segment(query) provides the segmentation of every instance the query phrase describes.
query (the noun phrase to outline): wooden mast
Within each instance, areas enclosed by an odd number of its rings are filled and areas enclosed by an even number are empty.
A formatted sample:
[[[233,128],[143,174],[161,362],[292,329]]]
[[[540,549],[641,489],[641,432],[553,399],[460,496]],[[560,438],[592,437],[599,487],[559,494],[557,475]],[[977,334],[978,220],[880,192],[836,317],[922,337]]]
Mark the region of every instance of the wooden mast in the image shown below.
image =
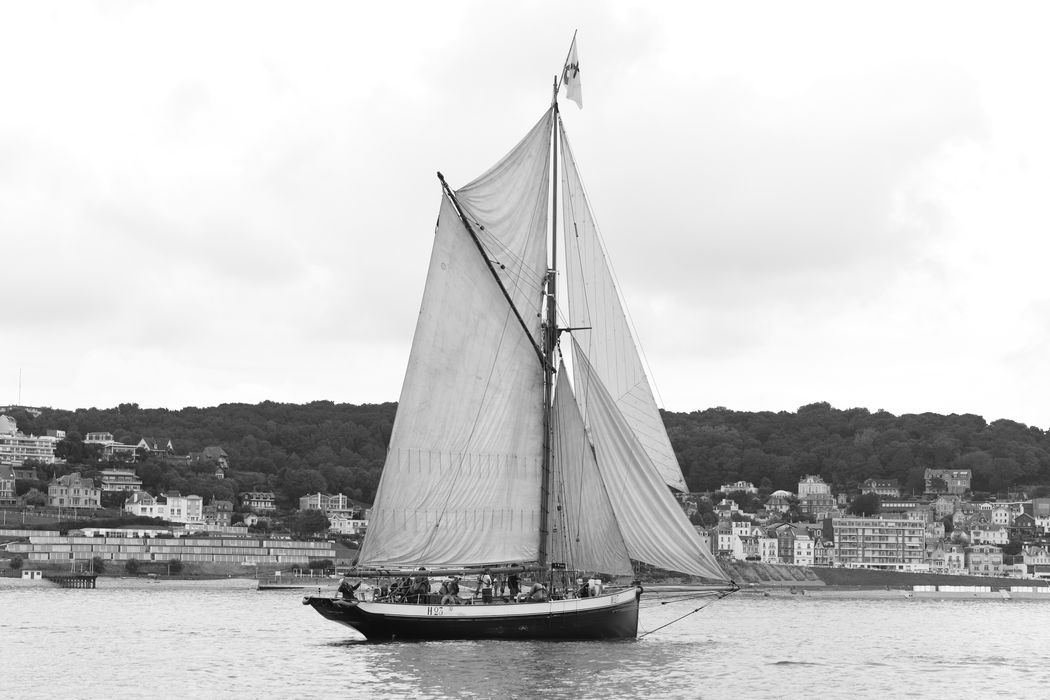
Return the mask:
[[[546,289],[546,320],[544,326],[544,352],[546,360],[543,364],[544,378],[543,405],[543,453],[541,479],[540,522],[540,535],[538,565],[541,571],[546,571],[550,565],[548,547],[550,528],[549,504],[552,442],[552,408],[554,375],[555,371],[553,363],[558,336],[556,313],[557,227],[558,131],[559,116],[557,98],[559,86],[557,75],[554,82],[552,105],[552,143],[551,208],[552,213],[551,236],[551,265],[547,272]]]

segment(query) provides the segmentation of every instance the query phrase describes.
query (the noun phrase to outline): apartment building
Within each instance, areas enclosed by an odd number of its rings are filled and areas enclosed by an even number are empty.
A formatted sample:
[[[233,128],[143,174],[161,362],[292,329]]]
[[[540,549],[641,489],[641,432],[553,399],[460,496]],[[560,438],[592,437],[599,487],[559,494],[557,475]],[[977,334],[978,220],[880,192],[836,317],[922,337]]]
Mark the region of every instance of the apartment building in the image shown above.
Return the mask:
[[[925,526],[923,522],[907,519],[854,518],[840,518],[832,520],[837,561],[845,566],[904,571],[916,570],[923,567]]]

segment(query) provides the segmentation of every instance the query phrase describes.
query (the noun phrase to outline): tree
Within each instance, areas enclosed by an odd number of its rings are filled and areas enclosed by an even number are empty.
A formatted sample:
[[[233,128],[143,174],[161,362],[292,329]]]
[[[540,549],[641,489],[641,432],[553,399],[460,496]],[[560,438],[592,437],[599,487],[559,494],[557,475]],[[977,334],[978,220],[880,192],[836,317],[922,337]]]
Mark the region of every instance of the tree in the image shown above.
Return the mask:
[[[853,500],[848,509],[849,514],[867,517],[877,514],[880,509],[880,500],[877,494],[870,492],[859,496]]]
[[[169,574],[180,574],[183,570],[183,563],[181,559],[173,558],[168,561],[168,570]]]
[[[128,574],[135,575],[139,574],[140,566],[140,562],[136,559],[132,558],[128,559],[125,565],[125,570]]]
[[[105,491],[101,493],[100,502],[100,507],[107,509],[115,509],[122,510],[128,495],[125,491]]]
[[[9,563],[9,567],[13,570],[20,570],[23,564],[23,560],[20,556],[16,555],[10,559]]]
[[[28,506],[42,506],[47,504],[47,497],[45,493],[36,488],[30,488],[24,495],[22,498],[23,503]]]
[[[99,556],[94,556],[91,561],[91,567],[93,572],[97,574],[101,574],[105,573],[106,567],[105,561]]]
[[[1014,536],[1009,539],[1008,545],[1001,547],[1003,554],[1008,555],[1016,555],[1020,554],[1023,548],[1023,541],[1018,537]]]
[[[327,516],[321,510],[308,510],[301,511],[288,518],[285,522],[286,526],[292,533],[303,537],[326,531],[331,524]]]

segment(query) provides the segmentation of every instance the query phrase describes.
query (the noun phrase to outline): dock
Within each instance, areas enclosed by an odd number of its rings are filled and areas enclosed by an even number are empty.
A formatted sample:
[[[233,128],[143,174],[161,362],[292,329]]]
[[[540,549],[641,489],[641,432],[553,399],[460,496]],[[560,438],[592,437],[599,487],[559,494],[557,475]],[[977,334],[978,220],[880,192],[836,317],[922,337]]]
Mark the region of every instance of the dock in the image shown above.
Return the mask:
[[[96,588],[96,584],[97,574],[78,573],[72,574],[53,574],[44,576],[44,579],[55,583],[64,588],[88,589],[92,589]]]

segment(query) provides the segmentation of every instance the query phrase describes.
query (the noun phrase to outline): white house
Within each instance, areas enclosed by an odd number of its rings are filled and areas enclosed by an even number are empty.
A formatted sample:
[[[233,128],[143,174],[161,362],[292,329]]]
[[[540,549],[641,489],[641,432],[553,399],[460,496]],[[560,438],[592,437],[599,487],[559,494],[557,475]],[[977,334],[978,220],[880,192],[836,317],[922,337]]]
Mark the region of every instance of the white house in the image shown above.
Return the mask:
[[[759,538],[758,542],[761,561],[764,563],[771,563],[775,564],[780,563],[778,552],[778,538],[764,536]]]
[[[346,535],[361,535],[366,531],[368,521],[364,519],[356,519],[341,515],[332,515],[329,519],[331,524],[329,531],[335,533]]]
[[[794,546],[794,564],[801,566],[813,566],[814,560],[814,540],[807,535],[796,535]]]
[[[985,544],[1003,546],[1009,544],[1008,529],[999,525],[988,525],[986,526],[973,528],[971,532],[971,542],[974,544]]]
[[[159,497],[154,497],[146,492],[139,491],[134,493],[125,501],[124,510],[134,515],[159,518],[172,522],[187,524],[204,524],[203,509],[203,497],[195,495],[183,496],[177,492],[163,494]]]

